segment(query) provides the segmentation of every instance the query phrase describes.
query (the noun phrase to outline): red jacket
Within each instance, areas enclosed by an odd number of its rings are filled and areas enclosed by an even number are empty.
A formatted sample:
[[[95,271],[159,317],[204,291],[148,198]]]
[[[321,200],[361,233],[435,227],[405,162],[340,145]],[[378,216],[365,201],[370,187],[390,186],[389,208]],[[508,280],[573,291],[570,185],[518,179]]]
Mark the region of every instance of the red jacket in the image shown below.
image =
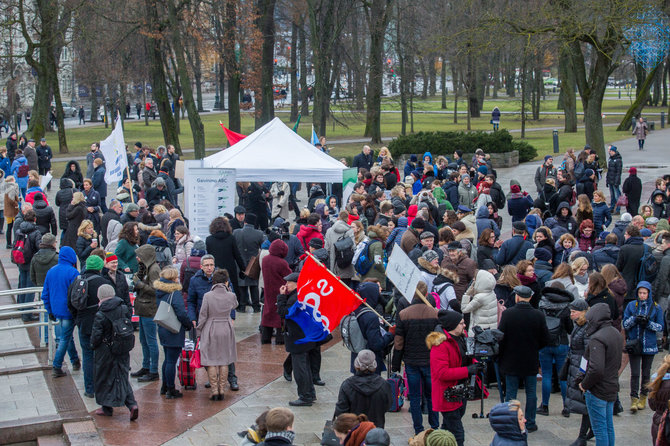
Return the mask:
[[[323,235],[315,226],[311,225],[303,225],[298,232],[297,237],[300,241],[305,251],[309,253],[309,241],[314,238],[320,238],[323,242],[324,238]]]
[[[42,194],[43,198],[48,207],[50,205],[49,204],[46,193],[38,190],[31,192],[27,194],[24,201],[34,205],[34,198],[35,194],[39,193]]]
[[[449,402],[444,399],[444,392],[447,388],[452,387],[462,380],[468,378],[468,372],[467,367],[461,366],[462,362],[460,351],[455,339],[447,332],[443,331],[442,333],[436,332],[431,333],[427,336],[426,342],[430,349],[430,362],[433,410],[439,412],[447,412],[456,410],[462,406],[462,402]]]

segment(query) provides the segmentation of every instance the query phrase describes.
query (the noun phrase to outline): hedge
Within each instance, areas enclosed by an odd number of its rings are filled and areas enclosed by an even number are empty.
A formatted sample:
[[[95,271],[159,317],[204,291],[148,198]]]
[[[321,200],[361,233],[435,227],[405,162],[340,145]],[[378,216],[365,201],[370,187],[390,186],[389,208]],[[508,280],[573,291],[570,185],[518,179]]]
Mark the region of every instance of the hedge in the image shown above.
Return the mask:
[[[524,141],[514,140],[507,130],[502,130],[495,132],[485,132],[481,131],[471,132],[419,132],[414,134],[398,137],[389,143],[388,147],[394,157],[404,154],[422,154],[427,151],[431,152],[433,156],[444,155],[451,157],[455,150],[461,150],[465,153],[474,153],[477,148],[481,148],[487,153],[499,153],[510,152],[515,150],[519,152],[519,162],[525,162],[533,160],[537,155],[537,149]]]

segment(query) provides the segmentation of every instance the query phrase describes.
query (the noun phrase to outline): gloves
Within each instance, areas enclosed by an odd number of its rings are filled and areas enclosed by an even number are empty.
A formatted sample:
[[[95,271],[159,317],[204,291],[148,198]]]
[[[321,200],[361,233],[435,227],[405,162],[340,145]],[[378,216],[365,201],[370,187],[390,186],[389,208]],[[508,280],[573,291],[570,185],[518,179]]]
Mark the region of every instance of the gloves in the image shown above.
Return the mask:
[[[244,280],[246,277],[245,273],[243,273],[245,272],[240,270],[238,275],[240,279]]]
[[[283,191],[279,191],[277,195],[280,196],[286,195],[285,194],[285,192]]]
[[[54,322],[58,321],[57,320],[57,319],[54,314],[50,314],[48,315],[50,320]]]
[[[645,328],[648,324],[649,321],[647,317],[642,315],[638,315],[635,317],[635,321],[640,327]]]
[[[484,369],[484,364],[479,362],[467,366],[468,374],[469,375],[474,375],[480,372]]]

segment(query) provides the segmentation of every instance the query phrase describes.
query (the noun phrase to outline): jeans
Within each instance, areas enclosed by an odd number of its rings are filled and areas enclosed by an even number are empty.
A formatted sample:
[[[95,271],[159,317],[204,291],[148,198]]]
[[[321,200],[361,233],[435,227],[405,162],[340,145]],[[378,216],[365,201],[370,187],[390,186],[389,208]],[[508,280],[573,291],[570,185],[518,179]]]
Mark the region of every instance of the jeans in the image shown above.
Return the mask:
[[[27,288],[36,286],[31,282],[29,270],[25,270],[25,271],[21,268],[19,268],[19,279],[18,288]],[[17,303],[28,303],[34,301],[34,293],[28,293],[26,294],[21,294],[17,296]],[[22,314],[22,321],[28,321],[30,318],[30,314]]]
[[[25,199],[27,190],[27,186],[25,187],[20,187],[19,185],[20,192],[23,199]]]
[[[537,383],[536,379],[536,375],[524,376],[516,376],[506,375],[506,401],[510,401],[516,399],[521,379],[524,381],[526,398],[525,410],[525,414],[527,421],[527,425],[532,427],[536,425],[537,396],[536,391],[536,387]]]
[[[639,150],[642,150],[644,146],[645,140],[646,139],[638,139],[638,142]]]
[[[94,353],[90,345],[90,333],[83,333],[81,329],[79,331],[79,337],[82,354],[82,369],[84,373],[84,380],[85,392],[92,395],[94,394],[95,367],[94,360]]]
[[[443,418],[443,422],[441,428],[442,429],[450,431],[454,436],[457,442],[458,446],[464,446],[464,428],[462,422],[462,418],[466,411],[467,401],[463,401],[463,405],[458,409],[448,412],[442,412]]]
[[[158,373],[158,364],[159,355],[157,339],[157,328],[152,318],[146,317],[140,317],[139,326],[139,339],[141,344],[143,356],[142,368],[149,370],[150,373]]]
[[[163,381],[168,388],[175,388],[175,383],[176,371],[177,363],[180,358],[182,348],[178,347],[171,347],[163,346],[164,354],[164,360],[162,366],[162,371]]]
[[[616,212],[616,213],[620,212],[620,207],[616,205],[616,203],[618,199],[621,195],[621,191],[619,187],[620,186],[615,186],[611,185],[609,186],[610,196],[610,212]]]
[[[59,318],[59,324],[55,326],[55,333],[57,341],[57,350],[56,350],[53,362],[53,368],[61,369],[66,352],[69,354],[70,360],[72,362],[80,361],[79,359],[76,347],[73,341],[73,333],[75,325],[74,320]]]
[[[539,352],[539,359],[542,371],[542,405],[548,406],[552,387],[553,362],[556,364],[556,369],[560,371],[566,359],[569,347],[566,343],[566,345],[552,346],[542,348]],[[559,381],[563,404],[565,401],[567,390],[567,381]]]
[[[423,425],[423,416],[421,406],[422,396],[426,398],[428,409],[428,420],[431,428],[437,429],[439,424],[439,413],[432,410],[431,387],[431,375],[429,366],[414,366],[406,364],[405,369],[409,393],[410,408],[415,434],[418,434],[424,430]]]
[[[646,396],[648,393],[646,386],[650,379],[650,371],[653,361],[655,355],[629,355],[631,372],[630,381],[630,393],[631,397],[637,398],[639,394]],[[642,376],[642,382],[640,386],[640,373]]]
[[[613,423],[613,412],[614,402],[608,402],[595,397],[589,390],[585,394],[585,399],[588,412],[591,422],[592,429],[595,436],[596,446],[615,446],[615,433]]]

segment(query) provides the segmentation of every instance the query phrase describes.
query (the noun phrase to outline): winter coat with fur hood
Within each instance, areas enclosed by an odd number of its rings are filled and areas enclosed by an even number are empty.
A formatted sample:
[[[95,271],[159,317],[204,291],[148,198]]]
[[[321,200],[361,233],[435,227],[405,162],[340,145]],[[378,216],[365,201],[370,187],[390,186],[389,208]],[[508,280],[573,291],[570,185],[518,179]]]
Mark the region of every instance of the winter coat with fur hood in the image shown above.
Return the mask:
[[[474,336],[474,326],[479,326],[483,329],[491,328],[496,329],[498,325],[498,319],[497,298],[494,290],[496,283],[495,277],[489,272],[485,270],[479,270],[473,283],[463,296],[461,303],[462,313],[471,313],[468,335]]]
[[[437,412],[449,412],[454,411],[462,407],[463,402],[449,402],[444,397],[444,392],[446,389],[457,385],[459,381],[466,379],[468,375],[467,365],[463,363],[462,355],[456,339],[446,331],[443,330],[439,332],[431,332],[426,338],[426,344],[430,351],[431,391],[433,410]]]

